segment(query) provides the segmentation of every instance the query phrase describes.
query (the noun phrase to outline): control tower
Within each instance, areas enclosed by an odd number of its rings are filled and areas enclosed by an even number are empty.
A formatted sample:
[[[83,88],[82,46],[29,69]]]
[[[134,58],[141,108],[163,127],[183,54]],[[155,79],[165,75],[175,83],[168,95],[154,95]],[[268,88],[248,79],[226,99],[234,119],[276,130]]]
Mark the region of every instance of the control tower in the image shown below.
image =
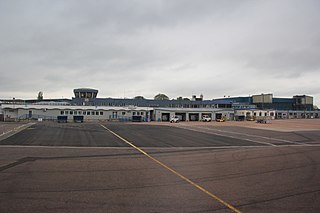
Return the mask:
[[[74,89],[74,92],[75,98],[80,98],[89,99],[96,98],[98,93],[98,90],[94,89],[86,88],[80,88],[78,89]]]

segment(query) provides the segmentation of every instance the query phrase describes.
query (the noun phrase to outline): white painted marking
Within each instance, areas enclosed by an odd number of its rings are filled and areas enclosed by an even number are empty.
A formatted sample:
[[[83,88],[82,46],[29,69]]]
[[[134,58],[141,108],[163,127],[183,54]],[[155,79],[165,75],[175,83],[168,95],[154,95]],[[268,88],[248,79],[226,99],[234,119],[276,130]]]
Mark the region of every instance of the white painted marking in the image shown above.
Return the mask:
[[[35,124],[36,123],[26,123],[28,124],[24,124],[20,126],[16,127],[15,127],[12,129],[8,131],[1,134],[0,137],[8,134],[12,132],[16,132],[20,130],[22,128],[26,126],[30,126],[29,125],[31,126]]]
[[[256,135],[249,134],[245,133],[233,132],[222,130],[215,129],[211,128],[203,127],[199,127],[195,126],[193,129],[192,127],[185,125],[181,125],[176,127],[190,130],[211,134],[228,137],[237,139],[239,138],[230,135],[226,135],[217,133],[209,132],[199,131],[195,129],[194,128],[203,129],[212,131],[225,132],[223,133],[235,134],[244,136],[255,137],[264,139],[277,141],[282,142],[284,142],[292,144],[308,146],[312,146],[313,145],[297,142],[281,139]],[[246,140],[257,143],[265,144],[273,146],[280,146],[271,143],[258,141],[250,139],[243,139],[241,140]],[[182,127],[179,126],[184,126]],[[185,127],[187,128],[184,128]]]
[[[216,131],[228,133],[242,135],[251,137],[255,137],[264,139],[273,140],[277,141],[290,143],[297,144],[304,144],[302,143],[296,142],[283,139],[279,139],[275,138],[262,136],[249,134],[246,133],[232,132],[224,130],[212,129],[204,127],[203,127],[204,129]],[[197,127],[200,128],[202,127]]]
[[[190,128],[186,128],[189,126],[176,126],[179,128],[190,130],[194,131],[199,132],[210,134],[226,137],[227,137],[239,140],[237,137],[223,134],[210,132],[198,130]],[[278,146],[276,145],[271,143],[258,141],[253,140],[249,139],[240,139],[241,140],[245,140],[256,143],[261,144],[272,146]]]

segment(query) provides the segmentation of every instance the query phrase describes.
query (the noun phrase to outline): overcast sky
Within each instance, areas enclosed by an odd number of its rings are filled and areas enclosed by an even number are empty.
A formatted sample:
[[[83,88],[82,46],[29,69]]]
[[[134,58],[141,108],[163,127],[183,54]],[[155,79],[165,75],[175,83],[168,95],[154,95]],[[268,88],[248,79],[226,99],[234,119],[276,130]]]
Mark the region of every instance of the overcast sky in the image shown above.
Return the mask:
[[[133,97],[139,95],[152,99],[157,93],[166,93],[170,98],[187,97],[203,94],[206,100],[225,96],[245,96],[263,93],[273,93],[275,97],[289,97],[300,94],[313,95],[315,103],[319,106],[320,92],[320,1],[298,0],[182,0],[66,0],[0,0],[0,98],[36,98],[39,91],[43,91],[45,98],[72,98],[74,88],[86,87],[99,89],[98,97]]]

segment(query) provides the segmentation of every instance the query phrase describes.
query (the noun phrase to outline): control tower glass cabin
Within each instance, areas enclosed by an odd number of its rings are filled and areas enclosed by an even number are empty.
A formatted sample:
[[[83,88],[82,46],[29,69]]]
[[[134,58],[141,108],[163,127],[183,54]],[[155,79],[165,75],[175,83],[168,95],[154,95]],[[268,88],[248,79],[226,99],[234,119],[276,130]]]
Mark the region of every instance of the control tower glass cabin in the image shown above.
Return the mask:
[[[94,89],[86,88],[81,88],[79,89],[74,89],[74,92],[75,98],[80,98],[89,99],[96,98],[98,93],[98,90]]]

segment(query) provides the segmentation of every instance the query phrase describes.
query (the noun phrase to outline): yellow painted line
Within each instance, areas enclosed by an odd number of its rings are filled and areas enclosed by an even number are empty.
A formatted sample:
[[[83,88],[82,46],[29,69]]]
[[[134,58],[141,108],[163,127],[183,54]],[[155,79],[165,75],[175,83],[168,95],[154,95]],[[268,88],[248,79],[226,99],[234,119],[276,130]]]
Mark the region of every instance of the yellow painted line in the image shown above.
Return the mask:
[[[163,167],[170,171],[176,175],[192,185],[202,191],[208,195],[221,203],[225,206],[227,207],[234,212],[239,213],[241,213],[241,211],[229,204],[220,198],[209,191],[200,186],[181,174],[176,171],[163,163],[150,155],[146,152],[140,148],[136,146],[132,143],[123,138],[119,135],[108,128],[101,124],[102,127],[120,139],[140,152]]]

